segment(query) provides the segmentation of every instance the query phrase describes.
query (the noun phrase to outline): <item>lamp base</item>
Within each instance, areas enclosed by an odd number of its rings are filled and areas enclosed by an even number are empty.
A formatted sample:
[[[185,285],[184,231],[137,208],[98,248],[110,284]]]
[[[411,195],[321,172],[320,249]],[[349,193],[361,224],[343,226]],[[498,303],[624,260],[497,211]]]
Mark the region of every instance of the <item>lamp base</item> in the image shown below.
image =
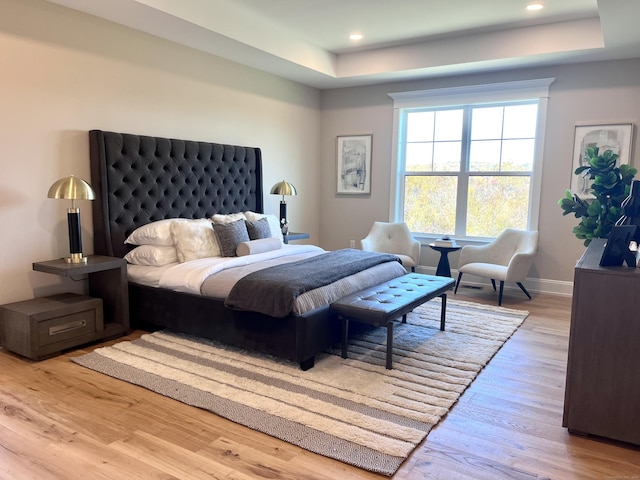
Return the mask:
[[[64,257],[65,263],[74,264],[84,263],[85,265],[88,261],[88,257],[82,255],[84,254],[81,253],[75,253],[70,256],[71,257]]]

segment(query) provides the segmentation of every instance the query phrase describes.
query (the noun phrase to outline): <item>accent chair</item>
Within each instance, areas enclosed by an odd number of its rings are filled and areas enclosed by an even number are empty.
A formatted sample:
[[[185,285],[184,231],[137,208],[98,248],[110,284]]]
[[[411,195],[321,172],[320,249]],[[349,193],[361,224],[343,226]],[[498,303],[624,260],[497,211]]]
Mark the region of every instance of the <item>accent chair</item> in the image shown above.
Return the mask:
[[[507,229],[494,240],[488,244],[479,246],[465,245],[460,251],[458,263],[458,276],[454,292],[456,293],[462,277],[464,273],[490,279],[495,292],[496,288],[496,280],[500,281],[498,305],[502,305],[504,281],[515,282],[530,300],[531,296],[522,283],[526,278],[537,251],[538,237],[538,232],[512,229]]]
[[[375,221],[371,229],[366,237],[360,241],[361,250],[368,251],[395,254],[401,259],[402,264],[405,268],[415,272],[415,268],[419,263],[421,246],[420,242],[412,237],[410,231],[405,223],[391,223]]]

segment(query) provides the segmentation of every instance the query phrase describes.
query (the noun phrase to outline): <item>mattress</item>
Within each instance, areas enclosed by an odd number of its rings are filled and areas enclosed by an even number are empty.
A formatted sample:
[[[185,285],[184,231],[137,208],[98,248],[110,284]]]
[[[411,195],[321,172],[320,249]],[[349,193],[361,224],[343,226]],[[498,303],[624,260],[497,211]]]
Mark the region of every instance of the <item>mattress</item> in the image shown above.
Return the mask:
[[[285,245],[279,254],[272,253],[247,256],[254,258],[239,257],[200,259],[180,264],[172,264],[160,267],[154,267],[129,264],[127,269],[129,281],[141,285],[164,288],[198,294],[223,301],[239,279],[255,271],[272,266],[300,260],[326,252],[318,247]],[[333,302],[342,297],[387,281],[405,274],[406,271],[399,262],[387,262],[342,279],[328,285],[304,293],[295,300],[292,314],[300,315]]]

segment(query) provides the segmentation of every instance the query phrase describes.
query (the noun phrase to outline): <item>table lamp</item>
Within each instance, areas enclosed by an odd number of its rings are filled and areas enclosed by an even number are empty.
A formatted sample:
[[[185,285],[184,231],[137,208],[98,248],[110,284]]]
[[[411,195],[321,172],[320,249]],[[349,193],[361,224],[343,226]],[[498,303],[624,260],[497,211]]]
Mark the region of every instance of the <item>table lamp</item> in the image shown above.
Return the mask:
[[[287,216],[285,196],[293,196],[297,195],[296,188],[290,183],[284,180],[277,183],[272,187],[270,192],[271,194],[282,195],[282,199],[280,203],[280,219],[281,225],[285,225]]]
[[[70,256],[65,258],[66,263],[86,263],[88,258],[82,255],[82,242],[80,216],[80,211],[76,204],[76,200],[91,200],[95,199],[95,194],[91,186],[85,181],[72,175],[58,180],[49,188],[48,194],[48,198],[61,199],[70,199],[72,203],[71,208],[67,209],[68,230],[69,234]]]

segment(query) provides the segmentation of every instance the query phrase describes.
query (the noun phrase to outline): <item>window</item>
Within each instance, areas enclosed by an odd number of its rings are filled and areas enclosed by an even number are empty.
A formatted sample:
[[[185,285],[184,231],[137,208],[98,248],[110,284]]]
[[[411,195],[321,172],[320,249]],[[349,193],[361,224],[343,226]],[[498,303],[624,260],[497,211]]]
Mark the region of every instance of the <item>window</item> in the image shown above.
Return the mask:
[[[396,104],[395,118],[397,143],[395,188],[392,202],[395,221],[405,221],[413,233],[437,236],[447,235],[478,238],[495,237],[506,228],[537,229],[542,142],[547,97],[540,97],[539,86],[526,81],[514,83],[455,89],[391,94]],[[545,96],[551,79],[544,79],[543,83]],[[537,97],[532,97],[532,86],[536,91]]]

